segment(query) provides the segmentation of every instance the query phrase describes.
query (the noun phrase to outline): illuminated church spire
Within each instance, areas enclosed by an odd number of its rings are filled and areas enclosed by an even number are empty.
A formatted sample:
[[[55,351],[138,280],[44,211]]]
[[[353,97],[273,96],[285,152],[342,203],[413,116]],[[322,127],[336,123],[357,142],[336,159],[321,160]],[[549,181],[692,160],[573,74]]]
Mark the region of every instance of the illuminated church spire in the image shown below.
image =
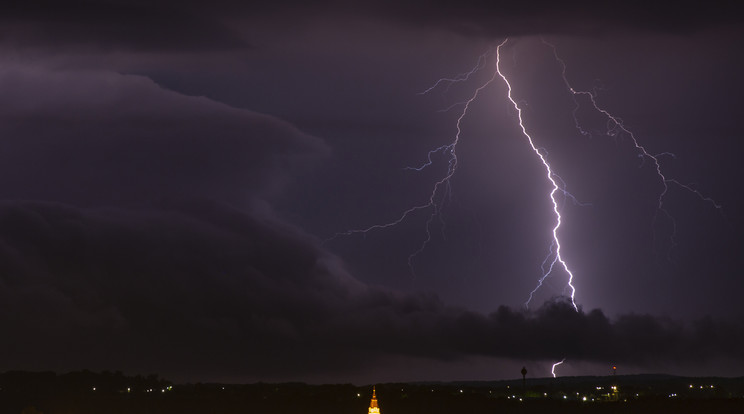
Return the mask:
[[[373,385],[373,394],[368,411],[368,414],[380,414],[380,409],[379,409],[377,400],[376,395],[375,388]]]

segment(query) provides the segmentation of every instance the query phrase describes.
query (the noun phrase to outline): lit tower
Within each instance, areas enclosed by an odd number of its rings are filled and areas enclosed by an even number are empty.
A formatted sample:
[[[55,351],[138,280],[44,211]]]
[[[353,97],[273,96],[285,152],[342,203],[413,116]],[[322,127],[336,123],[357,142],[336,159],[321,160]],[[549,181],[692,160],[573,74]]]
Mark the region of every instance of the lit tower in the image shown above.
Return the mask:
[[[368,411],[368,414],[380,414],[380,409],[379,409],[375,391],[375,387],[373,385],[373,394]]]

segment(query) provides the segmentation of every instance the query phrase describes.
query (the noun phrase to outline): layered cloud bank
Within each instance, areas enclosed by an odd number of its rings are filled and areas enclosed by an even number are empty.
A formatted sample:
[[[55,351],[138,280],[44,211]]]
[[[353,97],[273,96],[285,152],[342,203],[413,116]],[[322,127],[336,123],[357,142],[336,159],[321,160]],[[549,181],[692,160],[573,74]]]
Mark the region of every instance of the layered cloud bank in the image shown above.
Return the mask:
[[[107,209],[81,209],[58,204],[6,201],[0,205],[1,247],[0,321],[7,336],[0,348],[14,367],[70,369],[77,367],[113,368],[124,366],[167,373],[280,378],[302,377],[316,371],[344,373],[384,363],[387,357],[413,357],[447,361],[482,356],[530,361],[569,358],[573,360],[640,365],[651,363],[703,361],[716,358],[744,359],[744,328],[741,321],[722,321],[705,318],[686,325],[668,318],[630,314],[609,318],[600,310],[576,312],[569,303],[556,301],[531,313],[502,307],[487,315],[447,306],[433,296],[410,295],[366,286],[346,273],[339,259],[321,249],[313,238],[259,210],[239,210],[214,202],[188,202],[142,211]]]
[[[115,204],[139,203],[170,196],[198,196],[238,202],[269,196],[280,191],[288,178],[302,167],[328,154],[328,148],[322,140],[303,133],[293,126],[279,119],[247,110],[234,108],[202,97],[189,97],[163,89],[148,78],[105,71],[70,70],[52,70],[37,66],[9,65],[0,69],[0,135],[0,193],[4,199],[36,199],[62,201],[78,204]]]

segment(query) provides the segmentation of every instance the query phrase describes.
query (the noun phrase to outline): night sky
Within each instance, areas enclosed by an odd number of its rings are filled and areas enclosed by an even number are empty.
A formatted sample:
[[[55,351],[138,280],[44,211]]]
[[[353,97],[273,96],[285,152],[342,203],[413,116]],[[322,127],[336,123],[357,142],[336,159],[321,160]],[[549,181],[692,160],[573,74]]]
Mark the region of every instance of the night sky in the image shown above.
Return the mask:
[[[0,370],[120,370],[131,374],[156,372],[175,381],[289,381],[369,383],[387,381],[517,378],[523,364],[534,377],[549,376],[552,363],[567,358],[558,375],[607,375],[615,364],[620,374],[659,372],[689,375],[744,375],[744,220],[742,119],[744,22],[731,1],[649,9],[648,2],[454,2],[274,2],[260,6],[238,1],[138,1],[60,2],[51,0],[0,4]],[[551,242],[554,220],[545,171],[520,130],[517,114],[500,77],[481,90],[461,118],[456,171],[437,198],[439,208],[416,211],[398,226],[345,236],[343,232],[393,222],[407,209],[427,203],[436,182],[448,172],[446,152],[433,152],[431,166],[419,172],[430,151],[453,141],[466,101],[495,74],[495,47],[508,38],[501,50],[501,70],[510,81],[528,133],[579,204],[562,199],[561,253],[574,274],[578,312],[566,301],[567,274],[556,270],[525,309]],[[640,156],[630,136],[567,89],[548,41],[566,64],[566,78],[576,90],[593,91],[597,104],[614,115],[658,162],[669,182],[662,212],[656,203],[664,187],[649,157]],[[444,82],[422,95],[440,79],[465,74],[481,62],[482,67],[463,82]],[[408,266],[408,259],[426,240],[428,219],[431,240]]]

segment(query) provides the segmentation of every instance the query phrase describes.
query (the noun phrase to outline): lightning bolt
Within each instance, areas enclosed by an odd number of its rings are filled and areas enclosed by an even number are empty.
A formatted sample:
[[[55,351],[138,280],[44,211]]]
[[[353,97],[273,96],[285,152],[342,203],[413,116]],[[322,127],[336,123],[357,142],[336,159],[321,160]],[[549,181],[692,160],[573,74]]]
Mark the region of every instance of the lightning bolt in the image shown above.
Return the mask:
[[[411,272],[415,277],[415,270],[413,264],[413,260],[426,249],[432,238],[431,225],[434,219],[441,215],[445,200],[451,193],[451,179],[454,175],[458,167],[457,147],[462,132],[461,125],[471,105],[482,91],[496,79],[498,73],[494,73],[490,79],[477,88],[467,100],[451,106],[448,110],[461,104],[462,109],[456,121],[456,132],[452,141],[428,152],[426,162],[418,167],[406,167],[410,170],[421,171],[433,164],[432,156],[440,152],[447,157],[448,168],[444,176],[433,185],[429,198],[422,204],[410,208],[404,211],[395,220],[382,224],[376,224],[365,228],[348,230],[344,232],[337,233],[327,241],[332,240],[339,236],[348,236],[356,234],[366,234],[371,231],[393,227],[401,223],[415,213],[422,211],[429,211],[425,226],[425,237],[418,249],[409,255],[407,262]],[[486,65],[489,51],[480,56],[476,65],[471,71],[456,76],[452,78],[443,78],[437,81],[433,86],[419,94],[426,94],[440,85],[466,81],[475,73]]]
[[[434,155],[441,153],[447,161],[447,172],[434,184],[427,200],[402,212],[397,218],[389,222],[338,233],[326,241],[332,240],[339,236],[348,236],[356,234],[366,234],[372,231],[385,229],[398,225],[418,212],[426,212],[425,236],[418,249],[410,254],[407,261],[411,274],[415,276],[414,259],[425,250],[432,239],[432,223],[437,216],[443,223],[441,214],[447,199],[451,194],[451,180],[458,167],[457,145],[460,141],[462,132],[461,125],[471,105],[486,88],[499,78],[504,82],[507,90],[506,97],[515,109],[521,134],[543,166],[546,180],[553,186],[548,194],[552,207],[554,222],[551,233],[552,239],[546,256],[541,265],[542,273],[524,305],[527,309],[536,292],[542,287],[545,280],[557,271],[563,271],[568,277],[566,288],[573,307],[578,311],[575,299],[574,275],[564,258],[559,235],[563,220],[560,212],[568,199],[582,206],[566,189],[566,184],[551,167],[547,159],[547,151],[537,145],[525,126],[522,108],[513,97],[512,86],[501,67],[501,51],[510,39],[506,38],[495,49],[496,61],[494,74],[476,89],[467,100],[455,104],[442,111],[448,111],[458,106],[462,107],[455,124],[456,130],[452,141],[429,151],[423,164],[417,167],[407,167],[406,170],[421,171],[434,164]],[[588,91],[575,90],[566,76],[567,66],[557,53],[556,47],[543,39],[544,43],[552,49],[554,57],[560,66],[562,79],[575,104],[573,115],[576,128],[583,135],[591,134],[582,128],[577,115],[581,99],[587,100],[595,110],[607,119],[606,135],[617,136],[622,133],[629,136],[641,160],[641,166],[646,162],[650,162],[662,185],[657,201],[657,211],[654,217],[655,222],[660,212],[668,218],[672,225],[672,248],[675,244],[676,222],[663,205],[671,184],[694,194],[720,211],[721,206],[714,200],[691,187],[665,175],[661,166],[660,157],[676,157],[668,151],[653,155],[640,143],[619,117],[615,116],[598,104],[596,90]],[[476,73],[488,66],[488,58],[493,53],[493,49],[480,56],[476,64],[471,70],[449,78],[442,78],[419,94],[424,95],[443,85],[448,89],[453,84],[467,81]],[[563,363],[565,359],[553,365],[553,373],[556,366]]]
[[[470,106],[474,102],[481,92],[498,78],[502,79],[507,88],[507,97],[516,110],[520,129],[525,138],[545,169],[546,178],[553,185],[549,195],[555,217],[555,223],[552,229],[552,241],[547,255],[541,266],[542,274],[536,287],[531,292],[525,304],[527,308],[536,291],[542,286],[545,279],[553,273],[556,267],[560,267],[569,276],[567,285],[572,306],[578,311],[575,301],[576,288],[573,284],[573,274],[563,257],[558,233],[562,223],[561,207],[567,198],[575,202],[575,198],[567,192],[565,183],[551,168],[543,151],[535,145],[534,140],[527,131],[522,116],[522,110],[512,96],[512,86],[500,68],[502,47],[509,41],[508,37],[496,47],[496,68],[492,76],[474,91],[470,98],[447,109],[462,105],[462,109],[456,121],[456,132],[452,141],[428,152],[426,162],[418,167],[407,167],[411,170],[421,171],[433,164],[433,155],[441,153],[447,157],[448,167],[446,174],[434,184],[428,200],[424,203],[407,209],[395,220],[382,224],[376,224],[365,228],[349,230],[335,234],[329,241],[339,236],[347,236],[355,234],[366,234],[371,231],[385,229],[398,225],[415,213],[421,211],[429,211],[425,226],[425,237],[419,248],[408,256],[408,265],[411,272],[415,277],[413,259],[423,252],[432,239],[431,224],[436,217],[440,216],[445,198],[450,194],[450,182],[456,171],[458,162],[456,149],[462,133],[461,126]],[[475,67],[469,71],[450,78],[442,78],[420,94],[425,94],[444,84],[448,87],[454,83],[466,81],[475,73],[486,66],[490,51],[480,56]],[[560,202],[558,198],[559,194],[563,197]]]
[[[625,126],[622,119],[612,114],[597,103],[597,90],[588,91],[576,90],[569,82],[566,74],[567,66],[564,60],[558,55],[557,48],[543,38],[542,43],[551,48],[554,57],[561,67],[561,76],[566,88],[570,92],[575,105],[573,112],[573,116],[576,127],[582,135],[592,135],[581,127],[577,114],[580,107],[579,98],[584,98],[589,102],[593,109],[607,118],[607,127],[606,136],[616,136],[621,132],[628,136],[634,146],[641,161],[640,168],[647,160],[651,162],[657,176],[662,185],[662,189],[659,193],[657,200],[657,209],[654,218],[654,223],[657,219],[660,212],[667,217],[672,226],[671,245],[668,255],[669,258],[671,251],[676,245],[676,238],[677,224],[675,218],[665,209],[664,202],[669,190],[669,185],[672,184],[693,194],[704,202],[709,203],[722,214],[722,206],[713,199],[688,185],[682,183],[675,179],[667,177],[664,173],[660,161],[660,157],[667,156],[675,159],[676,155],[669,152],[663,152],[655,155],[650,153],[637,139],[634,133]]]
[[[565,362],[566,358],[561,359],[563,360],[557,362],[552,365],[551,373],[553,377],[554,378],[558,377],[557,376],[555,371],[557,367]]]
[[[554,173],[547,161],[546,156],[535,144],[533,139],[525,127],[522,115],[522,110],[512,96],[512,87],[506,76],[502,73],[500,65],[501,61],[501,48],[507,43],[508,37],[496,49],[497,62],[495,70],[507,86],[507,97],[517,112],[517,117],[522,134],[527,140],[531,148],[543,165],[547,180],[552,184],[552,189],[549,194],[555,219],[555,224],[552,230],[552,240],[548,255],[542,264],[543,274],[538,280],[538,285],[530,294],[524,305],[528,307],[536,291],[542,286],[545,279],[551,275],[557,264],[568,276],[567,286],[570,290],[569,296],[574,309],[578,311],[575,299],[576,288],[573,284],[573,275],[562,255],[562,248],[558,234],[562,221],[557,193],[561,193],[566,197],[574,198],[565,190],[565,184],[559,176]]]
[[[470,71],[459,74],[451,78],[442,78],[438,80],[435,84],[423,91],[418,94],[420,95],[425,95],[432,91],[441,85],[446,84],[448,89],[452,84],[467,81],[472,75],[476,73],[487,65],[487,61],[490,51],[481,55],[478,60],[476,64]]]

